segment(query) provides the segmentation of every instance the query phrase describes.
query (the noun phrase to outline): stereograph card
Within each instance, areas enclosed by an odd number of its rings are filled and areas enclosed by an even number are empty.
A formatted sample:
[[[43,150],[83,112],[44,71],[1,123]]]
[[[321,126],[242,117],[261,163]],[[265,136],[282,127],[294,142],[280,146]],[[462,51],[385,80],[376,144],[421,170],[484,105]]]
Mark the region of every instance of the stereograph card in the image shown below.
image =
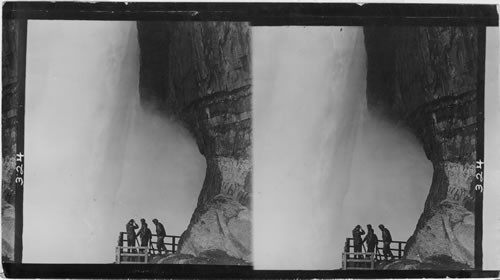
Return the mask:
[[[2,52],[2,261],[6,278],[100,277],[259,278],[498,277],[500,258],[498,200],[500,193],[494,186],[500,179],[498,67],[498,17],[495,5],[389,5],[250,3],[132,3],[8,2],[3,5]]]

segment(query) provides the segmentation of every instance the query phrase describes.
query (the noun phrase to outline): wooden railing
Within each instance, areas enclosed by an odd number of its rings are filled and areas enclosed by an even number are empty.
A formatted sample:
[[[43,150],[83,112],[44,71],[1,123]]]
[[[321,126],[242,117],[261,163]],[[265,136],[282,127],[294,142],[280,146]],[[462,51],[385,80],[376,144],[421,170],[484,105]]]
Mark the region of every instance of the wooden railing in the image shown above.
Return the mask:
[[[135,247],[121,246],[117,246],[116,249],[116,263],[118,264],[141,263],[148,263],[149,261],[149,251],[147,247]]]
[[[375,253],[369,253],[349,252],[342,252],[342,269],[347,270],[373,270],[375,267]]]
[[[342,269],[374,269],[375,263],[379,261],[383,260],[384,256],[382,252],[383,252],[383,243],[380,239],[375,249],[374,253],[367,253],[364,243],[362,247],[363,252],[354,252],[354,242],[353,238],[346,238],[344,249],[344,251],[342,254]],[[393,255],[393,259],[399,259],[403,257],[404,253],[404,248],[407,242],[401,241],[392,241],[390,244],[390,249]]]
[[[137,261],[138,257],[144,258],[146,255],[146,263],[149,256],[153,256],[159,254],[159,251],[157,245],[157,235],[153,233],[152,237],[151,242],[148,242],[148,247],[140,247],[141,243],[140,244],[139,236],[137,236],[135,241],[137,246],[133,247],[129,247],[127,241],[127,232],[120,232],[118,239],[118,245],[116,249],[117,263],[127,263],[120,259],[120,256],[126,256],[133,261],[128,260],[135,263],[143,261]],[[166,250],[166,252],[162,249],[162,253],[174,253],[177,251],[178,243],[180,236],[170,235],[166,235],[164,239],[164,243]],[[147,255],[143,252],[146,251]]]

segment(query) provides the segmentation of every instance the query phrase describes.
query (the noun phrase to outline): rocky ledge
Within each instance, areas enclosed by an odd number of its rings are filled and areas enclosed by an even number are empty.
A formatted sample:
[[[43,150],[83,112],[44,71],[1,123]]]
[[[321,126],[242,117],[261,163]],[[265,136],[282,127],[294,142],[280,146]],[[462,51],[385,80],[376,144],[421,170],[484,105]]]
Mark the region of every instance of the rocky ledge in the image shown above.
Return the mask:
[[[195,264],[228,265],[251,265],[251,263],[243,261],[243,260],[229,256],[225,251],[219,250],[207,250],[202,252],[196,256],[188,254],[172,254],[165,256],[157,256],[152,259],[151,263],[162,264]]]
[[[385,261],[378,264],[376,268],[383,270],[467,270],[471,268],[469,266],[454,260],[448,255],[434,255],[419,261],[408,259],[404,259],[393,261]]]

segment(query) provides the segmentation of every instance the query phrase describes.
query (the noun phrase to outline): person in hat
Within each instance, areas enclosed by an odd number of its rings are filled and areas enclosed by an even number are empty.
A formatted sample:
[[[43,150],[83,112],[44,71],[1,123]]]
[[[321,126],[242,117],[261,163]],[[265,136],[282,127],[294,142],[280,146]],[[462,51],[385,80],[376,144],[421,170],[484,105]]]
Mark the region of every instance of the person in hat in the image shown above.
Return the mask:
[[[167,250],[164,244],[164,239],[166,235],[165,229],[162,223],[160,223],[156,218],[152,220],[153,222],[156,226],[157,244],[157,248],[159,252],[160,256],[162,253],[162,249],[166,252]]]
[[[379,227],[382,233],[383,249],[383,253],[386,260],[388,260],[388,257],[392,257],[390,258],[393,259],[393,255],[390,248],[390,243],[392,242],[392,238],[389,230],[382,224],[380,224]]]
[[[152,234],[144,218],[142,218],[141,221],[141,227],[138,233],[139,237],[140,237],[141,245],[143,247],[148,247],[150,241],[152,237]]]
[[[362,245],[363,243],[362,238],[361,236],[365,234],[365,231],[360,227],[362,226],[358,225],[352,230],[352,234],[354,243],[354,252],[357,253],[361,253],[362,251]]]
[[[135,223],[134,219],[132,219],[126,224],[127,240],[128,247],[136,247],[135,246],[136,234],[135,229],[139,228],[137,227],[139,226]],[[136,250],[132,248],[132,252],[136,252]],[[129,248],[127,252],[131,252],[131,249]]]
[[[367,252],[370,253],[374,253],[376,245],[378,244],[378,238],[374,232],[373,228],[372,228],[371,224],[368,224],[367,227],[367,234],[363,240],[363,242],[366,242],[367,246]]]

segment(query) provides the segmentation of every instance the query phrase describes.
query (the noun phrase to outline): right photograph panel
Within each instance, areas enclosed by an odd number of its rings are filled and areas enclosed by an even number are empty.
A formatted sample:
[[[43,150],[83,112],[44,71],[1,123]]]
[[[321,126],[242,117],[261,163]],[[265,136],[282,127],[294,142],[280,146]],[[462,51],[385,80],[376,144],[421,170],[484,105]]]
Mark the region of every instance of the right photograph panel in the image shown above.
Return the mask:
[[[483,29],[474,27],[448,27],[416,26],[398,27],[306,26],[252,27],[254,171],[254,268],[259,269],[327,270],[336,269],[434,269],[459,270],[475,268],[475,220],[477,191],[476,168],[478,146],[483,146],[482,137],[478,137],[478,128],[482,121],[482,106],[484,65],[481,59],[484,43],[481,39]]]

